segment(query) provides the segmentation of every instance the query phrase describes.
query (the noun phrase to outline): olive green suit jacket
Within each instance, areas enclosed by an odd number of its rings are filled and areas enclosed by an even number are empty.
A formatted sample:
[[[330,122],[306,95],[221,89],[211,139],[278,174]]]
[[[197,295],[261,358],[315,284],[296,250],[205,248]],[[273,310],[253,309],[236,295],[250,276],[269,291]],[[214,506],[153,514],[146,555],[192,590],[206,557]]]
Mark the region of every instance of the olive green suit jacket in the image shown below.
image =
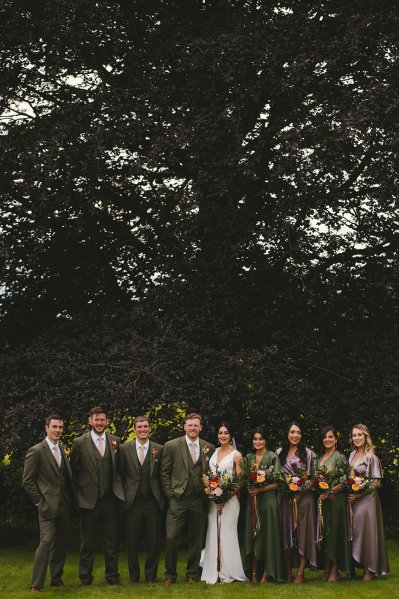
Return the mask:
[[[185,436],[165,442],[161,463],[160,473],[161,479],[161,483],[165,496],[169,499],[173,498],[178,499],[183,495],[189,480],[191,465],[189,462],[189,455],[187,448],[186,437]],[[201,471],[206,472],[209,468],[209,460],[215,450],[214,446],[201,439],[199,441],[200,447]]]
[[[72,446],[70,462],[75,485],[78,504],[79,508],[88,509],[93,509],[97,503],[99,488],[99,483],[97,473],[97,467],[95,453],[96,449],[93,444],[90,432],[88,432],[74,440]],[[123,488],[118,471],[118,455],[120,438],[106,432],[106,439],[107,445],[112,457],[113,471],[113,492],[116,497],[122,501],[125,500]]]
[[[136,440],[126,443],[120,446],[119,467],[126,499],[125,509],[128,510],[133,503],[139,489],[140,477],[139,473],[140,465],[137,455]],[[160,483],[160,476],[159,469],[163,450],[163,446],[150,440],[149,443],[150,475],[150,485],[153,495],[161,510],[163,506],[164,500]]]
[[[45,438],[43,441],[32,447],[28,450],[24,465],[23,476],[23,486],[35,505],[43,518],[54,518],[58,508],[61,496],[61,481],[59,468]],[[59,447],[61,454],[61,458],[64,462],[66,467],[66,474],[70,483],[71,499],[73,499],[73,491],[72,474],[69,462],[66,456],[64,446],[59,442]]]

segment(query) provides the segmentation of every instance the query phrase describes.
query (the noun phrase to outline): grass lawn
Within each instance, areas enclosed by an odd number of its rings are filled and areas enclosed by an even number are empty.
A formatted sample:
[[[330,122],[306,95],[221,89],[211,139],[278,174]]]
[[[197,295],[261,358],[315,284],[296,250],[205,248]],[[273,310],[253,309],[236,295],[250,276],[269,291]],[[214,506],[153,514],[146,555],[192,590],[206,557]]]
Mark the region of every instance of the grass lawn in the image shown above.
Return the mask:
[[[207,585],[201,582],[192,587],[186,584],[184,577],[185,562],[182,558],[179,563],[179,578],[176,584],[168,588],[162,588],[163,560],[161,560],[159,572],[159,583],[153,584],[142,583],[131,585],[128,580],[126,555],[123,551],[120,557],[121,586],[115,588],[108,585],[103,579],[103,566],[101,555],[96,559],[95,579],[92,587],[79,588],[78,572],[78,553],[73,553],[68,555],[64,576],[66,587],[53,589],[47,586],[41,596],[58,599],[104,599],[108,598],[151,599],[163,599],[169,597],[177,597],[193,599],[234,598],[240,599],[265,597],[284,599],[299,597],[308,599],[347,599],[351,597],[378,599],[395,599],[399,597],[399,539],[388,543],[391,575],[385,579],[364,583],[360,580],[344,580],[337,583],[322,583],[320,579],[323,573],[307,573],[305,585],[279,584],[255,585],[251,583],[234,583],[227,585]],[[0,548],[0,598],[17,599],[32,597],[29,590],[32,562],[35,547],[30,545],[29,548],[7,550]]]

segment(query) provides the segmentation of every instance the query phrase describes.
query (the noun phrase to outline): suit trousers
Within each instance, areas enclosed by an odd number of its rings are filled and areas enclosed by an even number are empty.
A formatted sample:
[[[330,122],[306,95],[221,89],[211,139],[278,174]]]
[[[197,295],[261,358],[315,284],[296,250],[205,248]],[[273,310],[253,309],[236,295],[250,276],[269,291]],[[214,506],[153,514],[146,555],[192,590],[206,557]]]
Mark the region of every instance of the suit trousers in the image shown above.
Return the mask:
[[[140,494],[134,501],[131,507],[126,513],[126,528],[129,574],[131,582],[136,582],[140,579],[139,551],[140,545],[143,538],[143,531],[145,534],[146,548],[148,552],[145,564],[145,578],[148,582],[156,580],[160,553],[161,531],[161,511],[157,502],[153,497],[146,499]]]
[[[103,547],[105,566],[105,578],[110,583],[119,581],[118,564],[117,529],[117,502],[115,498],[106,494],[102,498],[98,498],[96,505],[93,509],[80,509],[80,523],[81,541],[80,552],[79,575],[80,579],[87,583],[91,583],[93,579],[92,573],[96,549],[98,549],[98,539],[99,533],[102,534]]]
[[[169,501],[169,506],[166,518],[165,561],[166,572],[165,577],[174,580],[177,578],[177,568],[178,546],[182,531],[186,526],[188,533],[188,541],[186,575],[187,578],[198,578],[199,574],[199,565],[203,541],[204,531],[206,520],[206,507],[203,499],[190,494],[186,497],[184,496],[179,499],[171,498]]]
[[[58,509],[54,517],[50,518],[44,517],[39,513],[40,542],[35,553],[32,576],[31,586],[41,589],[43,589],[48,565],[50,566],[50,585],[56,585],[61,581],[66,557],[66,544],[67,536],[70,525],[70,508],[68,502],[60,502]]]

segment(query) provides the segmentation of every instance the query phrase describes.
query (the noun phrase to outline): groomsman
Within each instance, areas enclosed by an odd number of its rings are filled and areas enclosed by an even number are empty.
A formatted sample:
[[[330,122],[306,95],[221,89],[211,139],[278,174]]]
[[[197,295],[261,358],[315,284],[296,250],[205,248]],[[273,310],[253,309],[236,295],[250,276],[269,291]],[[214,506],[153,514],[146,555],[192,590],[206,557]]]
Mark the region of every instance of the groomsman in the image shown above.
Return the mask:
[[[179,538],[184,527],[188,528],[188,548],[186,574],[187,581],[191,584],[198,581],[199,565],[206,519],[206,511],[205,502],[196,489],[195,479],[200,477],[201,473],[208,470],[209,459],[216,448],[198,437],[202,429],[202,417],[196,413],[186,414],[184,426],[185,436],[167,442],[164,447],[161,465],[161,482],[165,495],[169,502],[166,519],[165,564],[166,568],[164,585],[168,586],[174,583],[177,577],[177,554]]]
[[[39,592],[44,586],[48,563],[50,567],[50,586],[55,587],[64,586],[62,578],[66,554],[66,541],[70,520],[70,510],[74,497],[71,469],[62,444],[59,442],[63,431],[63,418],[58,414],[52,414],[46,418],[45,428],[47,436],[43,441],[29,449],[25,461],[23,475],[23,485],[38,510],[38,515],[40,531],[40,542],[35,554],[31,584],[31,592]]]
[[[135,583],[139,581],[140,576],[139,557],[139,549],[144,530],[148,552],[145,567],[145,582],[155,582],[160,554],[161,530],[161,512],[163,505],[163,498],[159,478],[159,467],[162,454],[163,446],[150,440],[151,426],[147,416],[138,416],[134,421],[135,440],[124,444],[120,448],[120,467],[126,499],[126,530],[129,574],[131,582]]]
[[[74,440],[71,453],[71,466],[76,488],[77,498],[80,514],[80,524],[81,542],[80,551],[79,574],[82,586],[92,585],[93,577],[92,573],[98,534],[101,530],[105,563],[105,578],[110,585],[119,585],[117,534],[117,498],[124,501],[123,489],[117,474],[117,460],[120,438],[105,432],[109,423],[106,410],[102,407],[94,407],[90,412],[89,423],[92,430]]]

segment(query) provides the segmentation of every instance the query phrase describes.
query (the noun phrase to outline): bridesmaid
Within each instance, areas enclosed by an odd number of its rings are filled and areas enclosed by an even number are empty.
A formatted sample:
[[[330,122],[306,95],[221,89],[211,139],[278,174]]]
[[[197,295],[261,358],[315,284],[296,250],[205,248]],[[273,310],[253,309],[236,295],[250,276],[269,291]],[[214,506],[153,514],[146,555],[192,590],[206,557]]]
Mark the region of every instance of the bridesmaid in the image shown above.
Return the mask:
[[[323,548],[325,572],[323,581],[334,582],[340,579],[338,570],[342,570],[352,577],[353,572],[349,536],[346,495],[343,491],[342,484],[336,484],[330,492],[323,493],[320,497],[324,522],[324,531]],[[338,433],[333,426],[327,425],[320,432],[320,444],[323,454],[315,468],[323,466],[330,470],[338,468],[347,469],[348,464],[344,455],[337,451]]]
[[[371,494],[362,493],[350,494],[348,498],[353,511],[352,530],[352,555],[356,563],[364,569],[363,581],[370,581],[377,575],[385,575],[389,573],[389,569],[381,505],[377,490],[381,485],[382,471],[379,459],[374,453],[372,442],[368,428],[362,424],[357,424],[351,429],[350,441],[353,450],[349,458],[349,462],[353,477],[357,475],[374,479],[373,484],[375,491]]]
[[[252,567],[251,580],[258,583],[258,573],[259,565],[263,564],[263,569],[260,582],[266,584],[269,580],[269,576],[276,581],[285,581],[284,573],[283,554],[277,504],[277,491],[278,483],[276,482],[260,488],[249,489],[249,496],[246,513],[244,540],[244,556]],[[248,454],[247,458],[251,463],[256,464],[256,469],[267,469],[272,468],[277,473],[281,471],[280,461],[277,454],[268,450],[265,430],[261,425],[253,431],[252,438],[254,453]],[[256,496],[257,508],[260,524],[260,528],[254,536],[253,515],[253,500]]]
[[[317,521],[316,502],[310,486],[299,495],[297,506],[297,538],[296,547],[292,542],[293,533],[292,528],[292,502],[288,497],[280,496],[280,513],[283,535],[283,540],[288,580],[298,584],[304,582],[304,571],[307,564],[313,569],[317,569],[316,528]],[[293,420],[287,427],[284,441],[281,448],[277,450],[284,473],[295,476],[301,471],[309,477],[313,470],[315,455],[302,441],[301,425]],[[298,571],[294,579],[292,573],[292,567],[297,567]]]

